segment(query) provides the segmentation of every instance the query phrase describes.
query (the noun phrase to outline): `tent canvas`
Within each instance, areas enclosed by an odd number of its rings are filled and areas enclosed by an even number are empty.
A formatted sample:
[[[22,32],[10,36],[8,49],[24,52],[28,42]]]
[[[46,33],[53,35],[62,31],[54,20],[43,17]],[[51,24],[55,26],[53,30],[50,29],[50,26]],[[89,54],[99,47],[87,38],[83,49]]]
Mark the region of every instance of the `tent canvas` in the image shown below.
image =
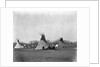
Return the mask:
[[[56,48],[61,49],[67,46],[64,44],[63,38],[60,38],[60,39],[57,45],[59,46]]]
[[[15,48],[22,48],[24,47],[20,45],[19,40],[17,40],[17,45],[16,43]]]
[[[48,47],[45,41],[41,40],[40,41],[37,46],[36,49],[36,50],[43,49],[43,47],[46,48]]]
[[[47,42],[44,34],[40,34],[41,36],[40,42],[38,44],[36,48],[36,50],[43,49],[44,47],[44,49],[48,48]]]
[[[58,41],[58,47],[56,48],[60,49],[64,48],[66,45],[64,43],[60,41],[59,43]]]

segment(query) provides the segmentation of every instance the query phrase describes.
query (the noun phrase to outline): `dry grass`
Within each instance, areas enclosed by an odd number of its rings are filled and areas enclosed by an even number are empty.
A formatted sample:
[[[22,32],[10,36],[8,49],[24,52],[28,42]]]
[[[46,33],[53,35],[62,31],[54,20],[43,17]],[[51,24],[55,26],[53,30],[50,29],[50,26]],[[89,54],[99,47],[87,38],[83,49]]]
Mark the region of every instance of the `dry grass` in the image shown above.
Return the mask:
[[[27,49],[14,49],[13,60],[15,62],[76,62],[77,60],[76,61],[77,57],[77,49],[70,49],[56,50],[41,50]]]

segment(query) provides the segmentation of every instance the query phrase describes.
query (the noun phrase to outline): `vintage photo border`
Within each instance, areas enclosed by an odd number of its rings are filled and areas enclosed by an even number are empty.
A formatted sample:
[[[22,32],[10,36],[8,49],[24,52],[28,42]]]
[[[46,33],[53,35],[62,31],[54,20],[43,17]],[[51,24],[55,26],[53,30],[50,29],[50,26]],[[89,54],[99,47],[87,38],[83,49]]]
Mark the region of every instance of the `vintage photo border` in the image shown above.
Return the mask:
[[[89,7],[75,7],[75,8],[89,8],[89,25],[90,25],[90,8]],[[73,7],[49,7],[49,8],[73,8]],[[89,53],[90,53],[90,36],[89,36]],[[45,8],[45,7],[36,7],[36,8]],[[16,67],[23,67],[23,66],[16,66]],[[89,30],[90,30],[90,26],[89,26]],[[90,35],[90,31],[89,31],[89,35]],[[0,45],[0,48],[1,48],[1,45]],[[89,61],[90,61],[90,58],[89,58]],[[73,67],[73,66],[70,66],[70,67]],[[35,8],[34,6],[33,8]],[[27,66],[24,66],[27,67]],[[31,67],[31,66],[28,66]],[[1,57],[0,58],[1,59]],[[0,64],[1,65],[1,63]],[[24,7],[25,8],[25,7]],[[47,8],[47,7],[46,8]],[[90,54],[89,54],[90,55]],[[90,56],[89,57],[90,57]],[[1,61],[1,60],[0,60]],[[2,66],[3,67],[3,66]],[[54,66],[55,67],[55,66]]]

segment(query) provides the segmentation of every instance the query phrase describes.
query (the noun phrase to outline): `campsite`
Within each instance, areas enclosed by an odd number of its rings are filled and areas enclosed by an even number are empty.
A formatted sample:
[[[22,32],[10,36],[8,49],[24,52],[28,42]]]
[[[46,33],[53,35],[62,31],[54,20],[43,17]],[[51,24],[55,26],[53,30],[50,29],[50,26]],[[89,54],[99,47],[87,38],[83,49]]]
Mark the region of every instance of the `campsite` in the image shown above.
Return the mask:
[[[75,43],[71,42],[68,42],[70,43],[64,41],[63,38],[60,38],[57,42],[56,40],[55,45],[53,41],[53,43],[49,42],[47,42],[47,41],[44,34],[41,34],[41,38],[39,42],[38,41],[37,46],[35,42],[34,44],[33,42],[33,45],[36,45],[35,47],[30,46],[30,44],[26,44],[29,45],[27,48],[25,48],[25,42],[24,44],[18,41],[20,40],[17,40],[16,44],[13,50],[13,54],[14,52],[13,57],[13,61],[16,62],[75,62],[77,59],[77,48],[76,50],[77,45],[75,41]]]
[[[14,11],[13,14],[13,47],[13,62],[77,62],[77,12],[75,11],[55,11],[57,10],[51,11],[43,11],[39,10],[41,11]]]

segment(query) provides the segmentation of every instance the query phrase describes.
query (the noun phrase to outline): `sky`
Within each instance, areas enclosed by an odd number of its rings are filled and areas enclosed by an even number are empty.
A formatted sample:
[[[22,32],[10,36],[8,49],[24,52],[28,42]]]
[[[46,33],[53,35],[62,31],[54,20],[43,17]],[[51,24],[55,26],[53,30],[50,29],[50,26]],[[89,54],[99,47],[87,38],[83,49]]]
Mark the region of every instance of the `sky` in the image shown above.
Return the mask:
[[[36,12],[32,11],[28,12],[22,11],[14,11],[13,14],[13,40],[14,42],[17,38],[18,39],[23,42],[27,42],[35,40],[40,40],[40,37],[41,39],[40,33],[44,33],[47,40],[53,41],[59,39],[61,37],[63,37],[64,40],[75,41],[77,41],[77,12],[75,11],[55,11],[51,12],[53,11],[49,12],[51,11],[43,12],[38,12],[40,11]]]

